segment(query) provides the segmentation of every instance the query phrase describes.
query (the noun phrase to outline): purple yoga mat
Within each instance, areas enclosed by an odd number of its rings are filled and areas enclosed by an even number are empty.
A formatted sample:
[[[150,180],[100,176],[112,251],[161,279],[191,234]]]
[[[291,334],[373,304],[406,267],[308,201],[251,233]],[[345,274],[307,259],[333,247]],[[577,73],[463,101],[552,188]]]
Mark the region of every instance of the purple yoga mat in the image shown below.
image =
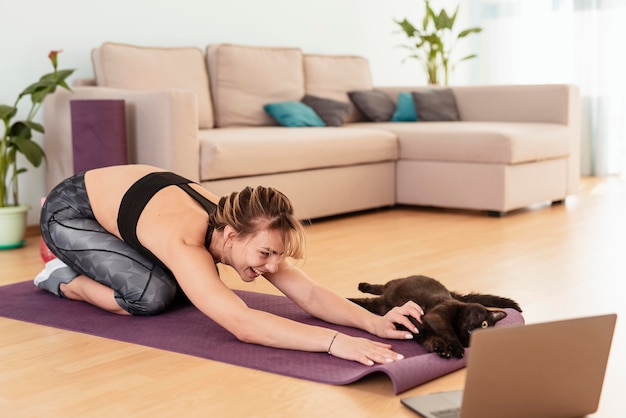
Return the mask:
[[[73,164],[75,173],[97,168],[115,165],[123,165],[127,163],[126,123],[125,114],[125,100],[70,100],[72,134]]]
[[[325,353],[313,353],[272,348],[239,342],[233,335],[204,315],[190,304],[177,306],[160,315],[149,317],[130,317],[111,314],[84,303],[63,300],[36,288],[30,281],[0,287],[0,316],[4,317],[176,352],[273,373],[319,382],[338,385],[348,384],[374,373],[384,373],[391,379],[396,394],[466,366],[466,358],[447,360],[427,352],[419,345],[412,341],[386,340],[392,343],[396,351],[403,354],[407,358],[397,362],[369,367],[336,358]],[[243,291],[235,291],[251,308],[263,310],[304,323],[329,327],[353,336],[360,336],[383,341],[361,330],[329,324],[311,317],[286,297]],[[497,326],[522,325],[525,319],[516,311],[507,309],[508,316],[499,322]]]

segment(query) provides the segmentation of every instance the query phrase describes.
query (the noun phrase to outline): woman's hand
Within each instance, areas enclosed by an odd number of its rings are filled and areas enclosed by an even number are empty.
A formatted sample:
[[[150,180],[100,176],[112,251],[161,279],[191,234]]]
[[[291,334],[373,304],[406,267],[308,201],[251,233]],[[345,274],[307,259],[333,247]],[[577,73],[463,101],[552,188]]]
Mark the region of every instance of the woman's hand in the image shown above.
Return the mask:
[[[376,363],[383,364],[403,359],[404,356],[393,351],[390,344],[383,343],[362,338],[353,337],[338,333],[332,341],[328,351],[331,355],[348,360],[356,361],[366,365],[371,366]],[[414,302],[410,301],[399,307],[395,307],[383,316],[375,316],[374,335],[384,338],[397,339],[412,339],[413,335],[405,331],[397,329],[395,324],[401,324],[414,333],[418,333],[418,330],[408,317],[409,315],[421,323],[421,318],[424,314],[423,309]]]
[[[372,366],[376,363],[383,364],[403,359],[405,357],[395,352],[391,349],[392,345],[370,340],[364,338],[354,337],[339,333],[337,333],[329,347],[328,353],[339,358],[356,361],[364,365]]]
[[[408,301],[403,305],[392,309],[383,316],[377,316],[373,334],[383,338],[398,339],[412,339],[413,335],[404,330],[398,330],[395,324],[401,324],[413,333],[418,333],[418,330],[409,318],[409,316],[421,323],[421,318],[424,314],[423,308],[413,301]]]

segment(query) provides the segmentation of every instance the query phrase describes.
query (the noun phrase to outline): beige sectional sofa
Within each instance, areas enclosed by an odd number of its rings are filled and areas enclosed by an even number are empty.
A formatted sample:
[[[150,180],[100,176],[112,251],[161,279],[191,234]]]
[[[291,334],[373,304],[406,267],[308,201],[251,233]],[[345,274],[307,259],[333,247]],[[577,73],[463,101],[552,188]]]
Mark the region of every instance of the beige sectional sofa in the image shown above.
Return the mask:
[[[538,203],[561,201],[577,191],[579,178],[580,104],[578,89],[572,85],[480,86],[452,87],[460,121],[427,122],[369,122],[354,105],[341,127],[281,127],[263,109],[264,104],[300,100],[305,94],[347,102],[349,91],[381,90],[395,103],[399,92],[423,91],[427,86],[373,87],[368,62],[363,57],[306,54],[297,48],[278,48],[221,44],[208,46],[205,51],[197,48],[146,48],[106,42],[92,52],[95,80],[75,86],[71,94],[62,89],[47,98],[44,108],[45,145],[48,161],[47,185],[49,189],[72,173],[72,139],[69,101],[75,99],[124,99],[126,103],[127,135],[129,162],[153,164],[179,173],[222,195],[249,185],[263,184],[277,187],[292,198],[299,218],[315,218],[398,204],[479,210],[499,214]]]

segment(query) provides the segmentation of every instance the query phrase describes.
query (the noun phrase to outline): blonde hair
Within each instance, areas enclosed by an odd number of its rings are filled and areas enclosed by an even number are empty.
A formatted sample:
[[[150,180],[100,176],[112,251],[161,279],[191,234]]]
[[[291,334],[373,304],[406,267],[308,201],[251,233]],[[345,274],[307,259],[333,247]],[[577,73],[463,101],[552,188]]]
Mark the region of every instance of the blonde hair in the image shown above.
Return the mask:
[[[276,230],[280,232],[284,246],[284,255],[297,259],[303,258],[305,250],[305,233],[303,225],[294,215],[294,210],[290,200],[284,194],[273,188],[269,187],[257,186],[256,188],[248,187],[238,192],[234,192],[227,196],[221,197],[214,215],[210,217],[210,225],[217,230],[222,230],[228,225],[234,228],[240,236],[248,236],[265,229]]]

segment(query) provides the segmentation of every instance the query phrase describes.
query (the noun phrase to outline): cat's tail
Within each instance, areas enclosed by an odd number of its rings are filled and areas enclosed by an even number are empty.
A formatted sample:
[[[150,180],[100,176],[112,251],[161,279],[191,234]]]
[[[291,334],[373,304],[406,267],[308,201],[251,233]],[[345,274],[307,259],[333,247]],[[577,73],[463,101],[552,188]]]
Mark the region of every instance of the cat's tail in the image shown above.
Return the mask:
[[[513,300],[509,298],[486,294],[472,293],[466,295],[462,295],[454,292],[450,292],[454,299],[464,302],[469,303],[478,303],[486,307],[503,308],[511,308],[516,310],[522,313],[522,310],[518,303]]]
[[[384,291],[384,285],[378,284],[373,284],[362,282],[358,284],[358,288],[360,292],[367,293],[377,295],[382,295]]]

